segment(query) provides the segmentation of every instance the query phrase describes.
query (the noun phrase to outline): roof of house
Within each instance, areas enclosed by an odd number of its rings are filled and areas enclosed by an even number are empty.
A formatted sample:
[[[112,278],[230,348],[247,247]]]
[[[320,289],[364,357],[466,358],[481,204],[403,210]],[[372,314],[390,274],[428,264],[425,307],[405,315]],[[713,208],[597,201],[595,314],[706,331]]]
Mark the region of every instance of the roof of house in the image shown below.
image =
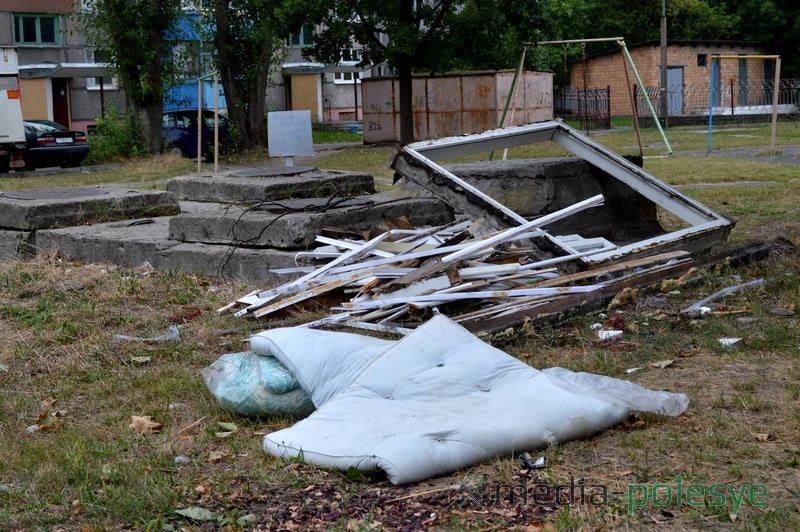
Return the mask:
[[[720,47],[722,46],[758,49],[762,47],[762,43],[737,40],[668,40],[668,47],[675,46],[691,46],[695,47],[699,46]],[[628,50],[652,46],[660,46],[660,41],[656,40],[650,40],[628,45]],[[615,46],[604,51],[592,53],[587,55],[587,59],[603,56],[619,52],[619,48]]]

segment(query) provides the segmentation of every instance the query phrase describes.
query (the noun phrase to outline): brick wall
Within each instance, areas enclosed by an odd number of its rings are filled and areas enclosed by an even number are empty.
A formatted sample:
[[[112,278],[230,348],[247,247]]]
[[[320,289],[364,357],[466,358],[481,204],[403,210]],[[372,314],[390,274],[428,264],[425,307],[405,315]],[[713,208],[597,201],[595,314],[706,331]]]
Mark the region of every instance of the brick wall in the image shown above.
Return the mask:
[[[716,46],[706,45],[670,45],[667,52],[668,66],[683,66],[684,100],[684,109],[707,106],[710,60],[706,60],[706,66],[698,66],[698,54],[725,54],[736,55],[761,53],[757,48],[750,47],[723,45]],[[587,59],[586,88],[604,88],[609,85],[611,91],[611,111],[613,116],[632,116],[631,105],[625,75],[622,52],[620,51]],[[660,49],[656,44],[632,48],[630,52],[645,87],[657,87],[660,83]],[[729,86],[731,78],[734,82],[734,94],[738,93],[739,63],[736,59],[722,59],[720,78],[722,85]],[[763,60],[747,60],[747,79],[751,82],[764,80],[765,65]],[[579,89],[584,87],[583,61],[574,65],[571,74],[571,85]],[[727,91],[720,105],[731,105]],[[637,83],[633,74],[629,67],[630,86]],[[738,105],[740,97],[736,94],[733,101]]]

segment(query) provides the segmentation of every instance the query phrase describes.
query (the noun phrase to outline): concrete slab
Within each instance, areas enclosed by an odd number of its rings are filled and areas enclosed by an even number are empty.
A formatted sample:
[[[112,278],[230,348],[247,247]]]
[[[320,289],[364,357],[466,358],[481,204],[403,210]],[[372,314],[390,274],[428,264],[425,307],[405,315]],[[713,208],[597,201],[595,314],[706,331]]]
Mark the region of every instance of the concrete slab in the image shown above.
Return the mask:
[[[226,245],[210,245],[199,243],[182,243],[167,238],[169,221],[167,217],[153,218],[38,231],[35,236],[36,247],[43,252],[58,251],[68,258],[85,262],[111,263],[126,267],[137,267],[147,261],[157,269],[164,271],[182,271],[206,276],[227,278],[248,281],[277,281],[291,279],[285,276],[277,276],[269,272],[270,269],[294,266],[294,252],[270,249],[232,248]]]
[[[155,190],[136,190],[115,186],[98,186],[94,187],[72,187],[31,189],[7,191],[0,193],[0,228],[23,230],[30,230],[61,227],[146,216],[159,216],[175,214],[179,212],[178,202],[172,193]]]
[[[316,235],[325,227],[333,227],[351,230],[367,230],[382,222],[386,218],[406,216],[413,225],[440,225],[453,220],[453,214],[450,208],[442,202],[433,198],[409,198],[390,193],[380,193],[354,199],[352,204],[319,212],[301,212],[287,211],[280,213],[257,210],[247,210],[239,206],[219,205],[215,214],[211,215],[207,212],[184,213],[169,220],[169,237],[174,240],[220,244],[226,244],[235,241],[249,247],[269,247],[287,249],[306,248],[312,244]]]
[[[589,216],[574,216],[550,225],[547,230],[554,234],[579,234],[585,237],[603,236],[617,243],[636,241],[665,232],[658,223],[656,205],[628,186],[580,158],[562,157],[535,159],[515,159],[503,161],[485,161],[448,165],[447,169],[490,196],[526,218],[537,217],[566,207],[576,202],[601,193],[605,199],[603,207],[592,209]],[[406,187],[417,187],[404,179]]]
[[[353,172],[342,172],[327,170],[314,170],[292,175],[281,175],[270,177],[245,175],[237,177],[233,176],[211,177],[183,176],[170,179],[167,184],[167,190],[175,194],[178,199],[183,200],[247,204],[291,198],[320,197],[328,197],[333,195],[348,196],[374,192],[374,178],[367,173]]]
[[[0,230],[0,260],[9,259],[13,259],[19,257],[33,254],[34,250],[32,245],[33,241],[33,233],[25,231]]]

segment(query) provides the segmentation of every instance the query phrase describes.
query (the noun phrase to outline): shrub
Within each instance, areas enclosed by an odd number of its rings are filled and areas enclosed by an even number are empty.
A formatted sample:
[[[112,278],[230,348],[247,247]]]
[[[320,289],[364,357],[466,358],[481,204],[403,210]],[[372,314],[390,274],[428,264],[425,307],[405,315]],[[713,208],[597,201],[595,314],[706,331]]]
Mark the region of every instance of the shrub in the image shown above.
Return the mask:
[[[113,109],[106,112],[104,117],[96,120],[96,124],[89,132],[88,139],[90,148],[86,163],[93,164],[117,161],[142,155],[145,153],[142,133],[137,121],[129,114],[119,114]]]

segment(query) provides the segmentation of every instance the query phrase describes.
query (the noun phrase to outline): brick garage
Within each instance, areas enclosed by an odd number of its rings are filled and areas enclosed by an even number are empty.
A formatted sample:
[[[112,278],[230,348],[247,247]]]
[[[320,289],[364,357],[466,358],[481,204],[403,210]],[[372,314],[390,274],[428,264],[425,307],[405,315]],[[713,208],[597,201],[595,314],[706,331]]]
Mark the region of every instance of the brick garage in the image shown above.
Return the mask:
[[[671,88],[682,79],[683,90],[678,92],[677,100],[670,104],[670,115],[692,114],[702,108],[707,114],[710,61],[707,56],[714,54],[735,55],[759,54],[765,52],[754,45],[740,42],[718,41],[672,41],[667,48],[668,67],[672,75]],[[632,116],[630,100],[627,91],[622,51],[618,49],[590,56],[586,59],[586,88],[611,88],[611,116]],[[773,62],[761,60],[739,60],[725,59],[720,62],[720,84],[726,88],[733,79],[734,86],[734,104],[743,106],[756,97],[752,88],[748,91],[744,87],[751,87],[756,82],[771,81]],[[657,41],[628,47],[645,87],[654,88],[660,86],[660,47]],[[571,86],[580,89],[584,87],[584,62],[574,64],[571,73]],[[730,105],[728,91],[723,90],[723,101],[715,101],[715,105]],[[631,85],[636,83],[633,73],[629,70]],[[640,116],[645,111],[640,109]]]

